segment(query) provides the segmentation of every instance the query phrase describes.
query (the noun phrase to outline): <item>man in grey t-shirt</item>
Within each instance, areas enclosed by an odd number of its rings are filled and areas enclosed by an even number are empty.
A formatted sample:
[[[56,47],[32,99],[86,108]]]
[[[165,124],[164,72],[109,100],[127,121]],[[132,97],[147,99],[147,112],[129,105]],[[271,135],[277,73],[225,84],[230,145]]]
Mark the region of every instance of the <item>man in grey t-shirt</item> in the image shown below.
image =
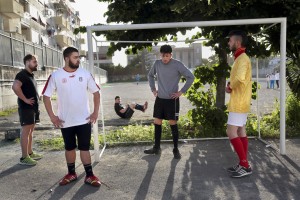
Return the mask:
[[[152,92],[156,98],[154,106],[154,113],[153,113],[155,129],[155,145],[150,149],[146,149],[143,153],[150,154],[161,154],[160,144],[162,128],[162,119],[168,120],[171,128],[173,138],[174,146],[173,153],[175,159],[180,159],[181,155],[178,149],[178,140],[179,136],[177,122],[179,114],[179,98],[182,94],[186,92],[192,84],[194,80],[194,76],[186,66],[181,62],[177,60],[172,58],[172,49],[170,45],[164,45],[160,47],[161,59],[155,61],[148,75],[149,84]],[[186,81],[185,85],[179,90],[179,82],[182,76],[185,77]],[[156,89],[155,82],[155,76],[157,79],[158,89]]]

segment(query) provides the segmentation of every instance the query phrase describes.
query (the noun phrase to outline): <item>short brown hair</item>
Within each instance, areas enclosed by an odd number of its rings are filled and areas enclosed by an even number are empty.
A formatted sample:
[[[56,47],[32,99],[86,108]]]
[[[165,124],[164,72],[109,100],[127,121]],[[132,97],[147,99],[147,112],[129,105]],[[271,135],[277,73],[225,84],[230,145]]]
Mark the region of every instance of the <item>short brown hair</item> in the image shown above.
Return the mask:
[[[67,57],[68,57],[74,52],[79,52],[78,49],[77,49],[73,47],[68,47],[63,51],[63,55],[64,59]]]
[[[26,66],[26,62],[29,61],[30,61],[34,58],[36,58],[36,56],[31,54],[27,54],[23,59],[24,66],[25,64]]]
[[[241,39],[241,45],[244,47],[246,47],[248,40],[247,35],[244,31],[240,30],[233,30],[229,32],[228,37],[235,36],[237,36],[241,38],[240,41]]]

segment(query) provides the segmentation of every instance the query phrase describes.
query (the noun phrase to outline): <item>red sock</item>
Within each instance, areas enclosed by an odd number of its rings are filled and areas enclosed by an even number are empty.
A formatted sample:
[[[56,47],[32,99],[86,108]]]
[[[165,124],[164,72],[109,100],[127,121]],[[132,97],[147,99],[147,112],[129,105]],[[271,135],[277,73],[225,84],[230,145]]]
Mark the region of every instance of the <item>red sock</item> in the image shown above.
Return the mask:
[[[234,148],[240,160],[239,164],[244,167],[248,168],[249,166],[244,150],[243,144],[240,138],[241,137],[237,137],[230,140],[230,141]]]
[[[242,143],[244,148],[245,156],[246,154],[246,158],[247,160],[248,150],[248,140],[247,136],[245,137],[240,137]]]

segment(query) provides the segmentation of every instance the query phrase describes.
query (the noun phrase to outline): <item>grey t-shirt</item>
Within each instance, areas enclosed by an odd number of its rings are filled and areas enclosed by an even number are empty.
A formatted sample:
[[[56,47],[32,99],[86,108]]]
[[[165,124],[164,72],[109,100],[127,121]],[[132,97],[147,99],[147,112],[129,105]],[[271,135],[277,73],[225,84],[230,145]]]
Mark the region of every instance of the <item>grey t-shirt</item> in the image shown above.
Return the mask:
[[[192,84],[194,80],[194,76],[188,68],[181,62],[175,59],[170,59],[169,63],[165,64],[160,60],[156,60],[148,74],[148,79],[151,90],[152,91],[156,89],[155,82],[155,77],[157,78],[158,86],[158,97],[164,99],[171,99],[172,92],[173,93],[178,92],[179,86],[178,86],[180,79],[183,75],[186,79],[185,85],[181,88],[180,92],[185,93],[189,88]]]

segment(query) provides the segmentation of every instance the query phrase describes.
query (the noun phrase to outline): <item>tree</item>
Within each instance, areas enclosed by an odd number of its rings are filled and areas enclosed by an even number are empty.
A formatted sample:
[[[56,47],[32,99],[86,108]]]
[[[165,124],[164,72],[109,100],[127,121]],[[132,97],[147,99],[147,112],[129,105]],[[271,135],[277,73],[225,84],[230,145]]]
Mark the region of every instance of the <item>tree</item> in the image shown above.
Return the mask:
[[[199,1],[171,0],[154,0],[150,1],[146,0],[124,0],[120,1],[106,0],[99,0],[97,1],[110,3],[106,14],[108,23],[130,23],[134,24],[182,21],[196,21],[219,20],[259,18],[280,17],[284,16],[288,17],[287,46],[287,57],[291,59],[293,63],[299,63],[300,53],[300,38],[300,8],[299,1],[289,0],[279,0],[259,1],[247,0],[241,1],[231,0],[221,1],[217,0]],[[205,45],[214,47],[219,59],[219,65],[214,68],[214,74],[216,77],[216,84],[217,90],[216,103],[217,107],[223,107],[225,100],[225,94],[224,90],[229,69],[227,62],[227,55],[228,53],[226,36],[230,30],[235,29],[242,28],[250,34],[255,34],[269,25],[250,25],[248,26],[206,27],[202,28],[202,32],[197,34],[193,38],[205,37],[211,40]],[[258,35],[262,40],[256,44],[253,37],[249,37],[249,45],[247,53],[251,56],[268,56],[272,53],[279,53],[279,46],[280,28],[278,24]],[[108,40],[151,40],[149,41],[162,40],[168,34],[175,35],[179,30],[184,34],[187,29],[180,28],[176,29],[142,30],[114,31],[103,32]],[[110,52],[111,53],[122,48],[131,46],[134,53],[143,48],[152,44],[135,44],[134,42],[130,44],[119,43],[111,45]],[[96,34],[104,34],[102,32]]]

